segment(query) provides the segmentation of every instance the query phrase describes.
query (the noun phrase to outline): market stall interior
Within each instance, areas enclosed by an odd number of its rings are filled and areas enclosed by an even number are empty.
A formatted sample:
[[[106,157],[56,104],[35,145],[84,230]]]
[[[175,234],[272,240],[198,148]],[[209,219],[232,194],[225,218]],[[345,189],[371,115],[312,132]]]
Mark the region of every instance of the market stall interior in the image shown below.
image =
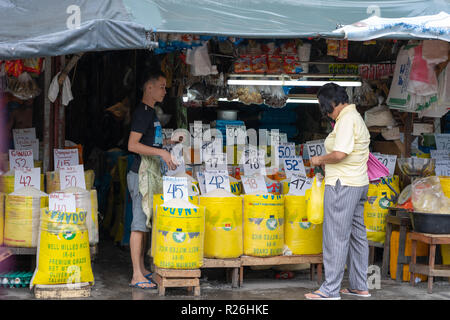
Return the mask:
[[[0,89],[3,94],[2,108],[7,116],[0,182],[1,202],[0,245],[12,255],[0,261],[0,285],[7,287],[67,283],[68,267],[45,257],[57,254],[61,261],[73,254],[82,270],[90,269],[105,242],[113,242],[117,250],[129,250],[132,207],[126,177],[134,157],[127,149],[131,117],[142,95],[142,81],[150,69],[161,69],[166,75],[167,95],[155,109],[166,139],[179,129],[186,129],[190,135],[176,159],[179,166],[175,171],[164,169],[164,191],[145,198],[153,215],[151,246],[148,254],[161,295],[171,286],[194,287],[194,294],[200,294],[199,273],[188,273],[187,269],[201,269],[204,276],[209,270],[229,266],[233,287],[243,286],[245,276],[264,270],[279,278],[292,278],[297,270],[309,270],[320,281],[322,274],[322,222],[312,223],[315,214],[324,209],[314,206],[323,199],[323,189],[316,186],[320,170],[309,165],[310,156],[325,154],[324,139],[333,129],[332,120],[320,114],[316,93],[324,83],[334,82],[344,87],[351,101],[363,117],[371,135],[370,151],[389,173],[371,182],[364,215],[373,264],[384,265],[384,244],[393,245],[394,241],[386,241],[386,216],[408,212],[412,218],[412,232],[421,230],[414,212],[445,220],[440,226],[450,226],[449,198],[450,172],[450,48],[447,42],[439,40],[390,40],[352,41],[317,38],[297,39],[254,39],[172,34],[156,34],[158,47],[151,50],[130,50],[95,52],[63,56],[0,61]],[[73,236],[73,227],[89,234],[86,240],[78,243],[80,250],[62,250],[64,243],[52,237],[60,232],[67,245]],[[442,244],[436,260],[443,264],[450,265],[450,245]],[[181,204],[169,202],[183,193],[175,192],[174,177],[186,188]],[[404,247],[407,240],[401,237],[391,255],[408,255]],[[80,282],[94,284],[95,274],[86,271],[80,275]],[[183,220],[166,213],[175,207],[188,218]],[[190,279],[188,285],[177,282],[177,277]],[[173,145],[164,145],[169,150],[177,150]],[[450,235],[450,228],[438,233]],[[15,273],[24,271],[22,280]],[[43,220],[54,227],[44,227]],[[391,270],[391,277],[395,280],[396,272]],[[266,206],[274,209],[260,210]]]

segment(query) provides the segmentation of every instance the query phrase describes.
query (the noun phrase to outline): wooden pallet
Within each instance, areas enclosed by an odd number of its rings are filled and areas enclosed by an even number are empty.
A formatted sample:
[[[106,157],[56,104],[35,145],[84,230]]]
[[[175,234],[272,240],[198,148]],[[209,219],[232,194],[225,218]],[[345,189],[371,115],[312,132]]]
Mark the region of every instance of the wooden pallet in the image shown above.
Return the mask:
[[[200,296],[200,283],[199,279],[201,275],[200,269],[169,269],[159,268],[155,266],[154,268],[153,279],[158,286],[159,295],[164,297],[166,288],[173,287],[187,287],[188,292],[194,292],[194,296]]]
[[[297,264],[308,263],[311,265],[310,272],[311,280],[314,280],[314,276],[317,268],[317,280],[320,285],[322,278],[322,274],[323,254],[316,254],[314,255],[299,255],[283,256],[261,257],[256,257],[243,255],[240,259],[241,260],[240,275],[240,286],[243,282],[243,266],[258,266],[281,265]]]
[[[77,284],[70,284],[48,285],[36,285],[34,288],[34,292],[35,298],[40,299],[60,299],[79,298],[83,298],[90,297],[91,293],[91,287],[89,283],[79,283]]]
[[[200,268],[226,268],[230,269],[227,275],[228,281],[231,277],[232,288],[237,288],[239,285],[239,273],[241,265],[241,258],[231,259],[219,259],[203,258],[203,266]]]

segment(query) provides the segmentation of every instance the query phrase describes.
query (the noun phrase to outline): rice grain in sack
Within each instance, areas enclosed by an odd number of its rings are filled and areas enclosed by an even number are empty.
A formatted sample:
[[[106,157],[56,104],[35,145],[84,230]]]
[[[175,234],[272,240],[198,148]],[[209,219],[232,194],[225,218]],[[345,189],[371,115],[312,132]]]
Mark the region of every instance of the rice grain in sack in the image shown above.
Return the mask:
[[[57,191],[61,191],[60,184],[60,178],[59,171],[50,171],[46,173],[46,192],[49,194]],[[95,175],[93,170],[86,170],[84,171],[86,190],[91,190],[93,187]]]
[[[155,215],[157,208],[158,207],[164,203],[164,199],[163,194],[154,194],[153,197],[153,215]],[[156,244],[156,232],[152,231],[156,228],[152,228],[151,235],[152,236],[151,243],[151,247],[150,252],[151,250],[151,256],[154,257],[154,250],[155,246],[153,244],[157,245]],[[188,196],[188,202],[194,205],[198,205],[199,203],[199,197],[197,196]],[[153,218],[153,221],[152,225],[154,225],[155,218]]]
[[[317,177],[314,177],[311,188],[304,193],[307,197],[307,218],[310,223],[315,224],[323,224],[324,207],[323,205],[324,201],[324,197],[325,185],[324,181],[318,181]]]
[[[366,227],[367,235],[367,239],[370,241],[384,243],[385,239],[385,218],[388,213],[389,208],[392,204],[388,199],[394,194],[390,188],[382,181],[379,183],[370,183],[369,186],[367,196],[368,200],[364,204],[364,223]],[[388,178],[388,181],[393,188],[399,193],[399,180],[398,176],[393,176],[392,178]]]
[[[9,171],[3,175],[0,175],[0,192],[2,192],[8,194],[14,192],[15,179],[15,175],[14,170],[10,171]],[[44,185],[44,174],[41,174],[40,185],[40,190],[43,191],[45,190]]]
[[[6,196],[5,203],[5,218],[4,243],[6,246],[17,247],[37,247],[39,231],[41,208],[48,207],[48,195],[37,189],[30,187],[25,187]]]
[[[205,206],[205,225],[204,256],[208,258],[218,258],[222,259],[229,258],[238,258],[243,254],[242,211],[243,206],[241,197],[230,194],[224,190],[219,189],[200,197],[200,205]],[[220,196],[220,191],[223,191],[224,196]],[[217,194],[215,197],[213,193]]]
[[[88,231],[86,227],[86,212],[77,208],[77,212],[69,213],[48,210],[48,208],[43,208],[42,212],[36,261],[36,268],[30,283],[30,289],[35,285],[49,285],[87,282],[93,284],[94,280],[91,264],[89,241]]]
[[[155,231],[156,245],[154,251],[154,263],[157,267],[173,269],[193,269],[200,268],[203,264],[204,225],[205,209],[203,206],[195,206],[186,201],[178,200],[172,200],[164,204],[157,207],[154,233]]]
[[[313,224],[308,221],[306,211],[307,201],[306,196],[286,195],[285,198],[285,243],[294,255],[311,254],[318,254],[322,253],[322,224]]]
[[[284,199],[282,195],[263,194],[255,195],[246,194],[244,197],[244,254],[251,256],[274,256],[283,254],[284,238]]]
[[[5,200],[5,195],[4,193],[0,193],[0,246],[4,245],[3,244],[4,232],[4,218]]]
[[[95,189],[90,190],[86,190],[81,188],[68,188],[63,190],[64,193],[71,193],[75,195],[76,207],[77,209],[81,209],[87,211],[86,224],[87,229],[89,234],[89,244],[97,244],[99,241],[98,216],[98,204],[97,193]]]

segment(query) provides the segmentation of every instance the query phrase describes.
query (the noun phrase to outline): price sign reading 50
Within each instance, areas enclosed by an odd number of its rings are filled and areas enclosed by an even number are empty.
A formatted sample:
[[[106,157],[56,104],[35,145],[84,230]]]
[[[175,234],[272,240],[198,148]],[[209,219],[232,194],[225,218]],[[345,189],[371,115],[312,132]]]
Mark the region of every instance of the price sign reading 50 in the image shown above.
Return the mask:
[[[317,141],[311,141],[306,143],[307,149],[309,156],[309,158],[316,156],[320,156],[325,154],[326,153],[325,151],[324,142],[323,140],[319,140]]]
[[[76,165],[74,166],[60,167],[60,187],[62,191],[67,188],[71,188],[75,187],[79,188],[86,189],[86,186],[84,172],[84,165]]]

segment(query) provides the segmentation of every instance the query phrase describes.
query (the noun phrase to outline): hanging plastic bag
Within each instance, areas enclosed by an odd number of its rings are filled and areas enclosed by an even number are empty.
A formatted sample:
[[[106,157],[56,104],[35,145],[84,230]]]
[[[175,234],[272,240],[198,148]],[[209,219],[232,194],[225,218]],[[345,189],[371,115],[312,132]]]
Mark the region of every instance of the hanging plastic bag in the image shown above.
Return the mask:
[[[437,78],[432,65],[428,64],[426,60],[422,56],[422,51],[423,47],[424,46],[420,45],[410,49],[414,51],[414,58],[412,64],[411,71],[409,77],[410,81],[409,81],[407,90],[412,93],[422,96],[427,96],[435,94],[438,92]]]
[[[324,208],[324,197],[325,185],[324,181],[320,179],[316,176],[313,181],[311,189],[306,191],[307,201],[307,218],[310,223],[315,224],[323,224]]]
[[[435,213],[450,214],[450,199],[445,196],[443,191],[441,185],[439,177],[435,176],[431,176],[429,177],[423,178],[415,180],[412,184],[412,200],[414,211],[425,213]]]
[[[17,78],[13,77],[9,77],[8,82],[8,91],[12,93],[16,97],[22,100],[27,100],[32,99],[39,95],[41,91],[36,82],[27,72],[22,72]]]

